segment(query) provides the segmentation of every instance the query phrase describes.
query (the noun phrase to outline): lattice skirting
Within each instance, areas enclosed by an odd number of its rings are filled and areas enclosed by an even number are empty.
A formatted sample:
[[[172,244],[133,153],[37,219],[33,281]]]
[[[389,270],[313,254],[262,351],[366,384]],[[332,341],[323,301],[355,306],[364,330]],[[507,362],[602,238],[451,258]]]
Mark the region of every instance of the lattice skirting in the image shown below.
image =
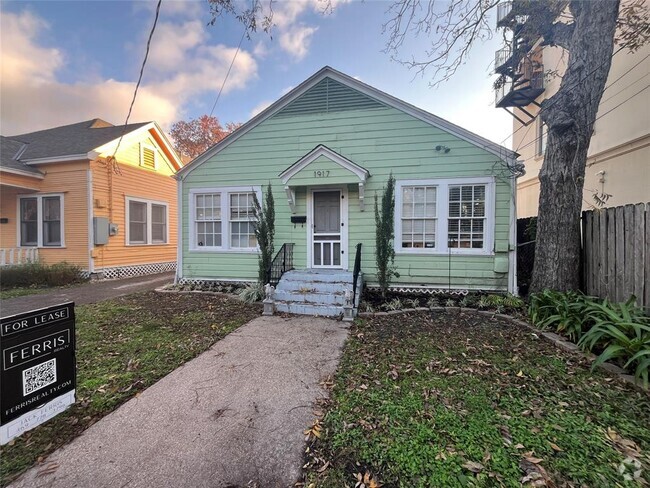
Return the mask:
[[[469,293],[469,289],[459,289],[437,288],[422,286],[409,287],[405,286],[394,285],[389,287],[389,290],[399,293],[407,293],[426,294],[431,295],[435,294],[452,295],[460,295],[464,296]],[[379,285],[367,285],[368,288],[375,289],[379,289]]]
[[[126,278],[154,274],[177,270],[176,269],[176,262],[164,262],[162,263],[153,263],[138,265],[115,267],[100,269],[95,270],[95,273],[102,274],[104,279],[109,279]]]
[[[250,283],[254,282],[250,280],[215,280],[205,279],[185,278],[181,278],[178,283],[179,285],[184,286],[189,285],[198,290],[205,290],[209,291],[219,287],[225,287],[240,288]]]

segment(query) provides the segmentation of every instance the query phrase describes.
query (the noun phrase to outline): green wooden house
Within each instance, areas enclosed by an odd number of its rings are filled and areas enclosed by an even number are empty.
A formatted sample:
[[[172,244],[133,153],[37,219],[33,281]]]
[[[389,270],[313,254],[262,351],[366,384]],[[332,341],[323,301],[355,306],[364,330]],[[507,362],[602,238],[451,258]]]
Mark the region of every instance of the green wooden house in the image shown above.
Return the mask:
[[[396,180],[395,237],[396,264],[399,274],[391,286],[405,290],[483,290],[516,292],[515,231],[516,184],[512,169],[516,164],[516,153],[326,66],[178,172],[179,240],[177,280],[184,282],[200,281],[239,282],[257,280],[258,256],[252,221],[253,192],[262,200],[262,189],[271,183],[275,200],[276,220],[274,285],[277,281],[276,305],[279,310],[330,315],[341,313],[345,290],[359,289],[353,284],[355,263],[367,286],[376,286],[374,198],[380,196],[391,172]]]

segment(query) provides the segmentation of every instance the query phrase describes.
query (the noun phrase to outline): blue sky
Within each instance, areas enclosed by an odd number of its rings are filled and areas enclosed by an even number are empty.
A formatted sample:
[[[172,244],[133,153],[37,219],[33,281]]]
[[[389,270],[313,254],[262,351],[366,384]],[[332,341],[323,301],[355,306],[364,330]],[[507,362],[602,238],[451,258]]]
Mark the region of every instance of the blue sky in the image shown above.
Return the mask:
[[[430,76],[422,77],[393,61],[383,51],[387,38],[382,32],[382,26],[389,18],[387,1],[356,1],[336,0],[333,14],[323,15],[317,0],[274,2],[274,27],[272,35],[257,33],[244,40],[215,111],[220,120],[243,122],[325,65],[329,65],[393,95],[500,143],[507,139],[513,121],[506,112],[493,107],[491,63],[499,46],[498,36],[474,48],[468,61],[449,82],[430,88]],[[0,92],[0,132],[7,135],[98,117],[117,124],[124,120],[144,53],[146,38],[153,20],[155,1],[70,1],[6,2],[0,3],[2,74]],[[235,19],[221,19],[209,27],[209,9],[204,2],[163,0],[161,13],[132,121],[156,119],[166,130],[175,120],[193,118],[210,112],[244,29]],[[409,41],[404,57],[424,52],[430,41],[424,37]]]

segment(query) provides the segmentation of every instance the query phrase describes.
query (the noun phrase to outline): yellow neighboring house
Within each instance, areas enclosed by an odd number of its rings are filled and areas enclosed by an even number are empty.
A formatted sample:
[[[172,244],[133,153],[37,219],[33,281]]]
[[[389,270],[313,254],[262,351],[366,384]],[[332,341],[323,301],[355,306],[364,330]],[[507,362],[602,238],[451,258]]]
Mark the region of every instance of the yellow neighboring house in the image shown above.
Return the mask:
[[[115,126],[99,118],[78,123],[10,137],[0,136],[0,265],[15,264],[36,259],[49,264],[65,261],[78,265],[91,276],[110,278],[125,277],[174,270],[176,266],[177,232],[177,190],[173,176],[182,166],[182,162],[164,133],[155,122],[136,123],[125,126]]]
[[[584,182],[583,210],[599,206],[594,196],[600,199],[603,206],[611,207],[650,201],[650,47],[646,45],[633,54],[623,48],[619,53],[617,45],[600,104],[589,149]],[[542,165],[546,143],[546,128],[538,115],[542,102],[553,96],[559,89],[568,59],[569,53],[558,47],[542,46],[539,40],[517,67],[512,65],[512,45],[518,42],[516,38],[496,53],[495,72],[507,76],[508,81],[496,89],[496,106],[508,110],[514,115],[512,148],[525,164],[526,174],[518,179],[517,210],[518,218],[536,216],[540,191],[539,173]],[[509,14],[512,2],[501,2],[497,15],[498,22]]]

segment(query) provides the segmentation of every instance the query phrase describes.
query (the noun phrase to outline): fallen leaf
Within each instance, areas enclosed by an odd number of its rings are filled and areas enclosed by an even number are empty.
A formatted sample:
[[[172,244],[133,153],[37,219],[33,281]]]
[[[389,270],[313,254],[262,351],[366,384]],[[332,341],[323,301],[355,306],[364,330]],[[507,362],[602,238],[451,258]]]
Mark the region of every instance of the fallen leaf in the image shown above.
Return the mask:
[[[461,466],[463,467],[474,473],[480,473],[484,468],[484,466],[480,463],[471,461],[467,461]]]
[[[562,452],[563,450],[556,444],[552,442],[549,442],[549,444],[554,451],[558,452]]]
[[[521,370],[515,375],[518,377],[523,377],[524,375],[523,371]]]

